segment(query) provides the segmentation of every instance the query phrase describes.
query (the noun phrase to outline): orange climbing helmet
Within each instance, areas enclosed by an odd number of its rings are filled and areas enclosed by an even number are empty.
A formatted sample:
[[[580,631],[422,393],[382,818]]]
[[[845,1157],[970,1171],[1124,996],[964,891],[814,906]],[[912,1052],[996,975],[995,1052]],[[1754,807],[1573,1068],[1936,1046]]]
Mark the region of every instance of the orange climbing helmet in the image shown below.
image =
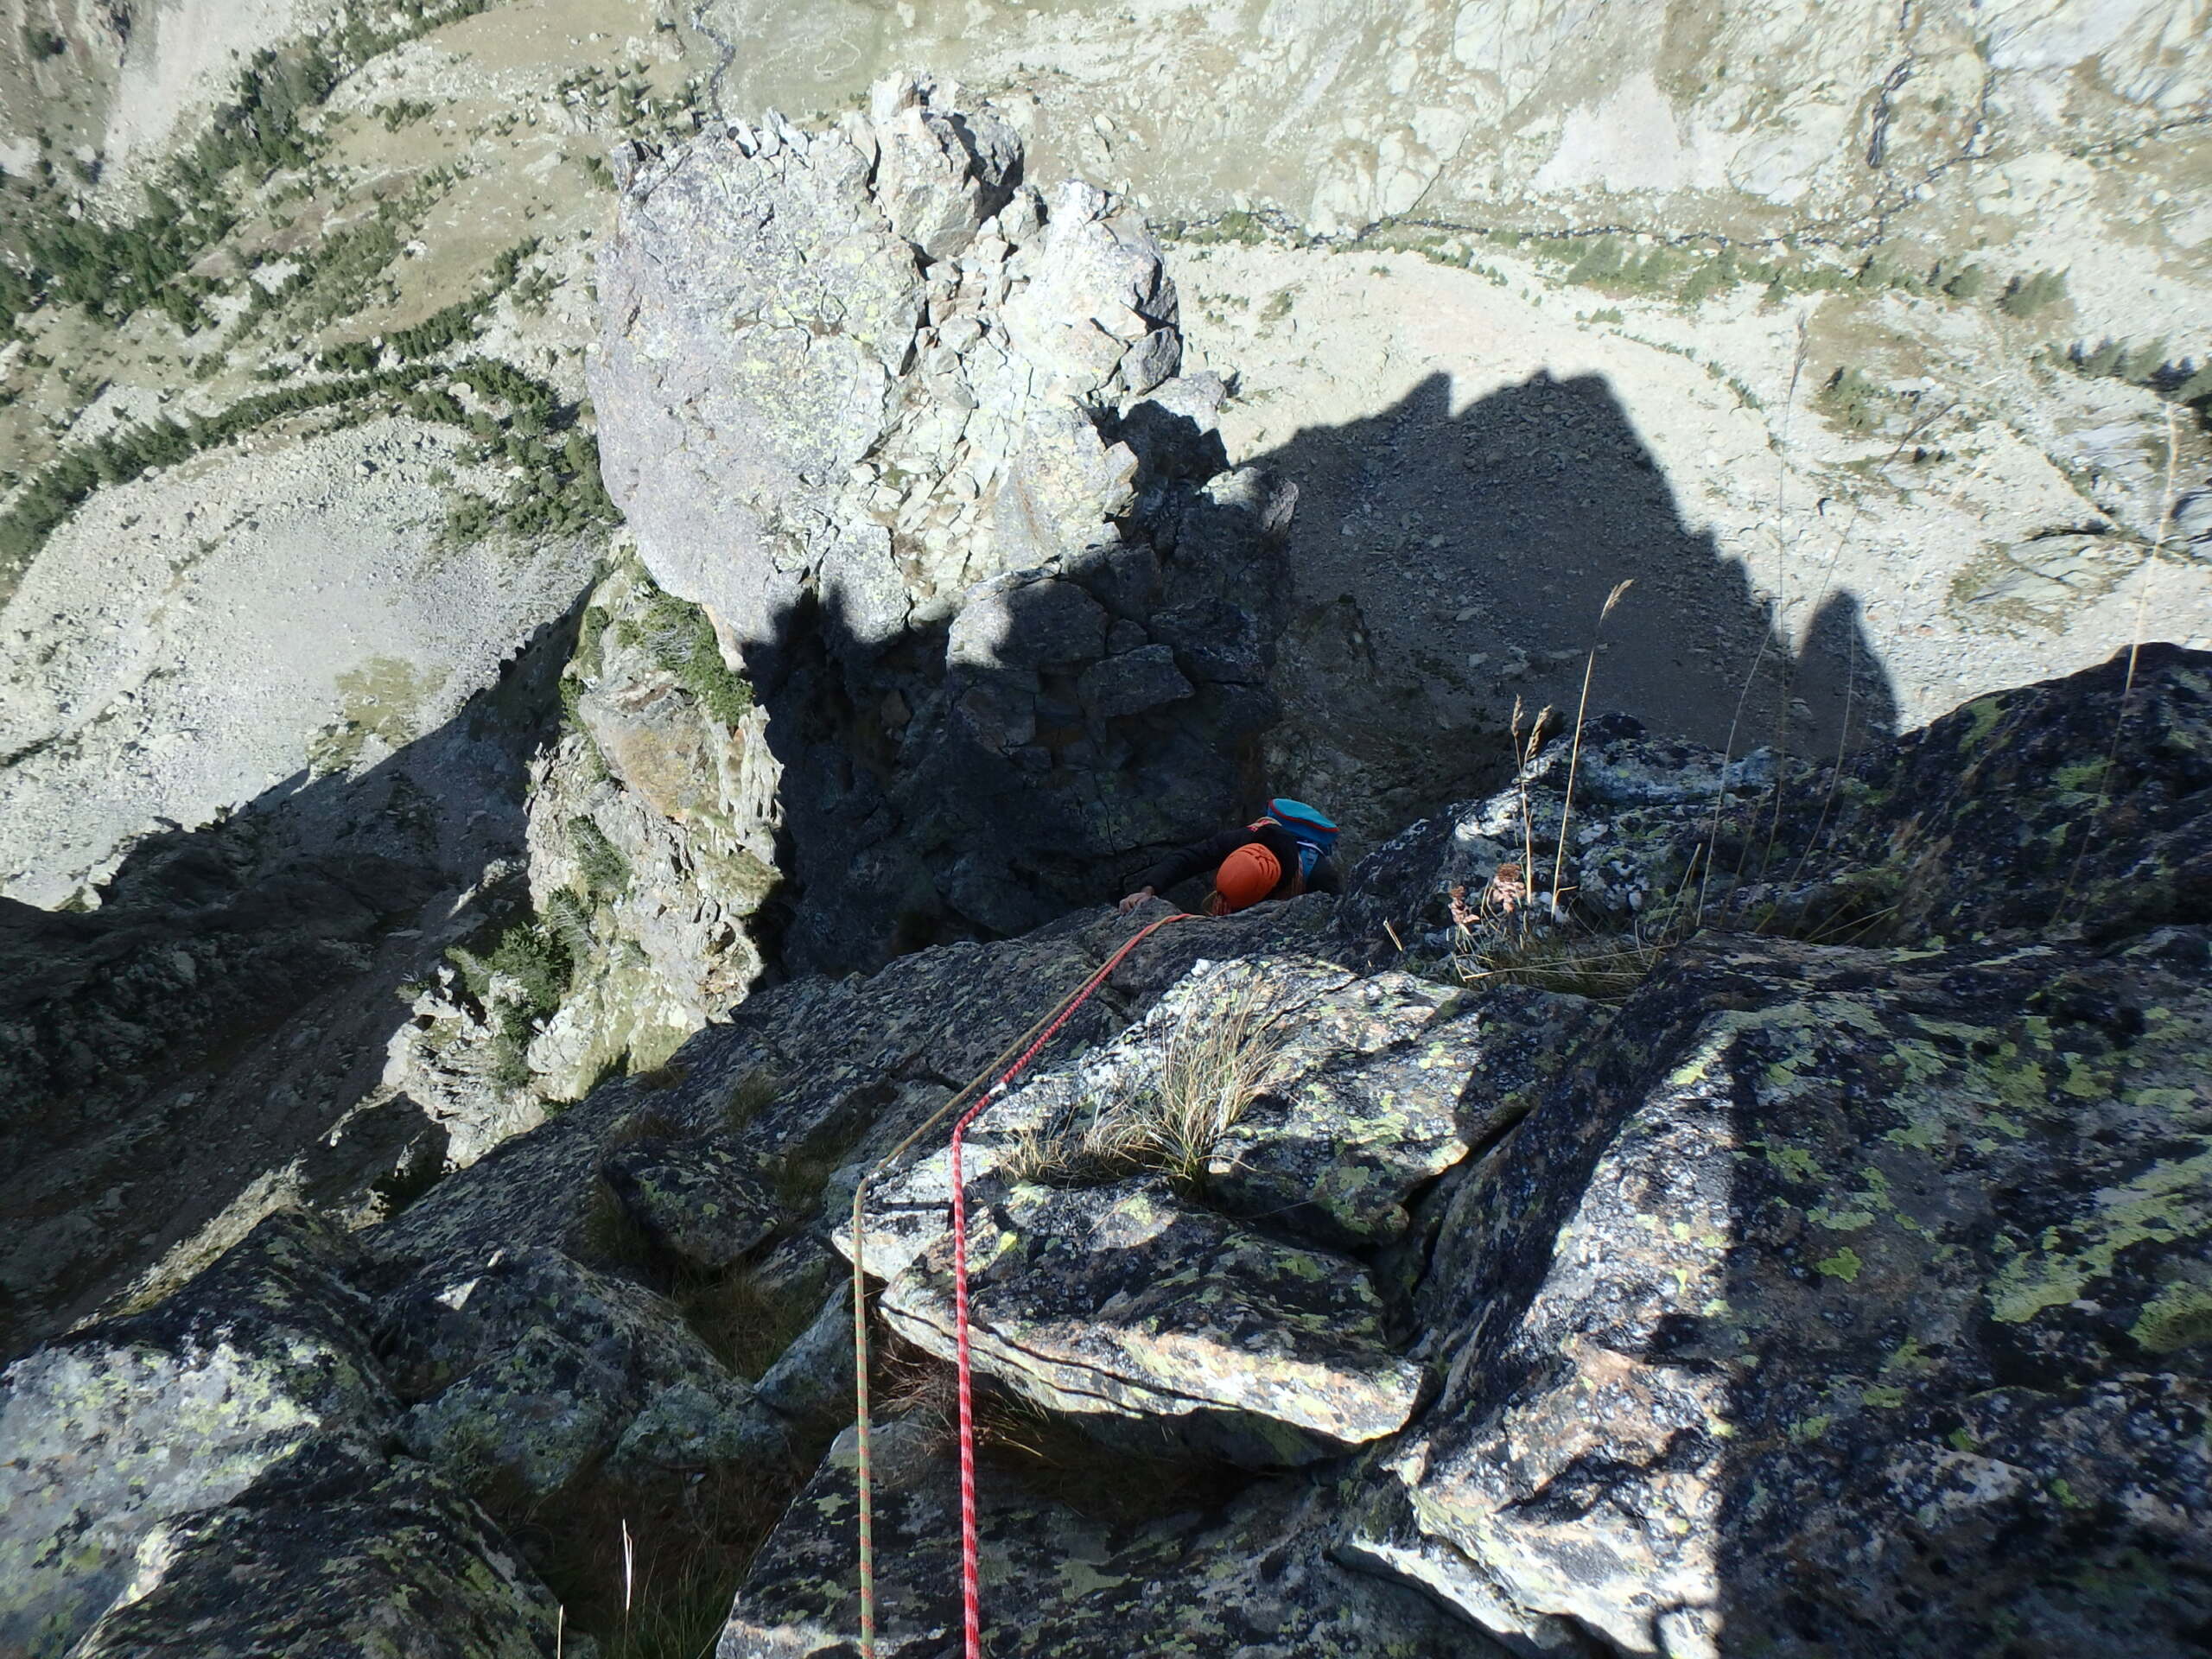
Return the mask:
[[[1207,907],[1211,914],[1225,914],[1250,906],[1269,898],[1282,881],[1282,865],[1274,854],[1261,842],[1252,842],[1239,847],[1224,858],[1216,872],[1214,889]]]

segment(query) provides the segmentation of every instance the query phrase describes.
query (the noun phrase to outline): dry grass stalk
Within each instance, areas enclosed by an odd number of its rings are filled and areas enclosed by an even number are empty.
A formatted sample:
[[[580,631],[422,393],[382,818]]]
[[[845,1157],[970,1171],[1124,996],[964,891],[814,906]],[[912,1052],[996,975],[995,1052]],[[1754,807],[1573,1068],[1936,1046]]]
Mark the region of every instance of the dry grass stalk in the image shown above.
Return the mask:
[[[2052,923],[2055,927],[2063,914],[2109,801],[2111,782],[2133,690],[2148,601],[2158,559],[2173,522],[2176,505],[2179,435],[2174,403],[2164,403],[2167,444],[2166,467],[2160,519],[2139,592],[2120,707],[2115,715],[2107,754],[2100,770],[2097,798],[2088,817],[2082,842],[2053,911]]]
[[[557,1598],[556,1642],[564,1650],[569,1624],[594,1637],[602,1659],[698,1659],[711,1650],[728,1619],[731,1600],[752,1555],[803,1482],[805,1471],[796,1468],[716,1465],[694,1474],[628,1483],[594,1473],[565,1491],[519,1505],[486,1496],[485,1503]]]
[[[1521,698],[1516,695],[1510,728],[1516,753],[1516,783],[1524,841],[1524,857],[1521,867],[1525,877],[1535,869],[1533,829],[1529,804],[1528,785],[1529,772],[1541,748],[1545,728],[1554,711],[1548,704],[1538,712],[1524,741],[1521,734],[1521,720],[1524,707]]]
[[[1012,1179],[1048,1182],[1109,1180],[1138,1170],[1159,1170],[1185,1187],[1203,1185],[1215,1146],[1256,1096],[1283,1040],[1268,991],[1261,981],[1252,976],[1211,1007],[1187,1012],[1167,1041],[1156,1084],[1151,1091],[1093,1102],[1090,1116],[1079,1133],[1055,1135],[1035,1129],[1023,1130],[1004,1169]]]
[[[1588,700],[1604,624],[1633,582],[1632,577],[1616,584],[1603,605],[1586,664],[1586,671],[1575,721],[1567,779],[1565,790],[1550,901],[1554,919],[1563,919],[1561,885],[1571,820],[1572,804]]]

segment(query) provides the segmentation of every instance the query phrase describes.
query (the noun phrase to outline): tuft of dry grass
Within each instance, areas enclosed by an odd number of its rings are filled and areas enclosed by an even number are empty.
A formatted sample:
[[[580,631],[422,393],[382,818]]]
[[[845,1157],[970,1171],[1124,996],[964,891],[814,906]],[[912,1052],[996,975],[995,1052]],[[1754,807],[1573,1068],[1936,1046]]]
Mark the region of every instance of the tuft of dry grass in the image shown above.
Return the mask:
[[[639,1273],[648,1269],[654,1261],[655,1249],[651,1236],[622,1203],[604,1178],[596,1179],[581,1224],[580,1257],[588,1265]]]
[[[747,1127],[760,1112],[776,1101],[786,1088],[786,1080],[770,1067],[760,1065],[747,1071],[732,1084],[722,1110],[723,1128],[734,1133]]]
[[[685,1126],[668,1112],[655,1105],[628,1112],[611,1127],[601,1145],[603,1151],[645,1141],[675,1138],[685,1133]]]
[[[691,1329],[722,1363],[749,1382],[758,1380],[806,1328],[819,1310],[804,1299],[781,1295],[763,1286],[752,1268],[741,1268],[719,1274],[678,1274],[667,1293]]]
[[[1025,1132],[1005,1167],[1011,1178],[1063,1185],[1114,1179],[1142,1170],[1160,1171],[1188,1191],[1202,1187],[1216,1144],[1255,1098],[1284,1039],[1265,985],[1256,976],[1248,979],[1216,1005],[1187,1014],[1167,1040],[1156,1086],[1149,1091],[1092,1102],[1089,1121],[1073,1133]]]
[[[1621,1001],[1649,976],[1676,937],[1664,926],[1641,927],[1628,934],[1596,934],[1570,921],[1552,925],[1522,925],[1499,929],[1479,938],[1469,937],[1465,952],[1454,954],[1453,965],[1462,982],[1468,985],[1519,984],[1610,1003]]]
[[[716,1467],[690,1475],[620,1484],[595,1471],[565,1491],[518,1509],[493,1501],[486,1505],[563,1605],[563,1623],[571,1643],[578,1634],[595,1638],[602,1659],[699,1659],[714,1649],[749,1560],[804,1480],[797,1467]]]
[[[1611,591],[1602,607],[1586,663],[1586,672],[1574,723],[1569,767],[1566,782],[1549,905],[1555,920],[1564,916],[1561,885],[1572,817],[1573,798],[1588,702],[1605,623],[1634,582],[1632,577],[1618,583]]]

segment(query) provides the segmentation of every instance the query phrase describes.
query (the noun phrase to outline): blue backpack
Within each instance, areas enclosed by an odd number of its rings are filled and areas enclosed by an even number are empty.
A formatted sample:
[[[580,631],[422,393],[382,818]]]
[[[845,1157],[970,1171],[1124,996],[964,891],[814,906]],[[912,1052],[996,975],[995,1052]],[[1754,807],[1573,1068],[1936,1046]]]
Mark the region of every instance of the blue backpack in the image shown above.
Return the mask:
[[[1339,835],[1338,826],[1326,815],[1311,805],[1287,798],[1277,798],[1269,802],[1267,821],[1273,821],[1293,836],[1299,846],[1301,877],[1310,877],[1318,864],[1333,854]]]

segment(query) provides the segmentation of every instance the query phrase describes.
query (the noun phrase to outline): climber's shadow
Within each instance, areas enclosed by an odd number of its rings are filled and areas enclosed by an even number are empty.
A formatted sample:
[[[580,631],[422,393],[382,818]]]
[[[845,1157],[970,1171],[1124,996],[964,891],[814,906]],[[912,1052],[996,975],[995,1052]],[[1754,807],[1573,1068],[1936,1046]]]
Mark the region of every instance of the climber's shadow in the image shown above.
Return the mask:
[[[1449,376],[1438,372],[1384,414],[1303,430],[1257,460],[1297,482],[1301,493],[1289,547],[1300,602],[1279,679],[1291,709],[1289,753],[1343,781],[1393,826],[1497,781],[1508,748],[1497,734],[1517,696],[1530,714],[1547,703],[1571,720],[1601,610],[1618,583],[1634,582],[1605,626],[1590,706],[1627,713],[1658,734],[1743,751],[1764,745],[1819,759],[1894,735],[1897,711],[1890,678],[1863,632],[1855,596],[1820,579],[1828,528],[1816,523],[1804,546],[1777,567],[1764,546],[1751,550],[1777,600],[1761,595],[1744,563],[1685,519],[1671,484],[1604,377],[1538,374],[1452,410]]]

